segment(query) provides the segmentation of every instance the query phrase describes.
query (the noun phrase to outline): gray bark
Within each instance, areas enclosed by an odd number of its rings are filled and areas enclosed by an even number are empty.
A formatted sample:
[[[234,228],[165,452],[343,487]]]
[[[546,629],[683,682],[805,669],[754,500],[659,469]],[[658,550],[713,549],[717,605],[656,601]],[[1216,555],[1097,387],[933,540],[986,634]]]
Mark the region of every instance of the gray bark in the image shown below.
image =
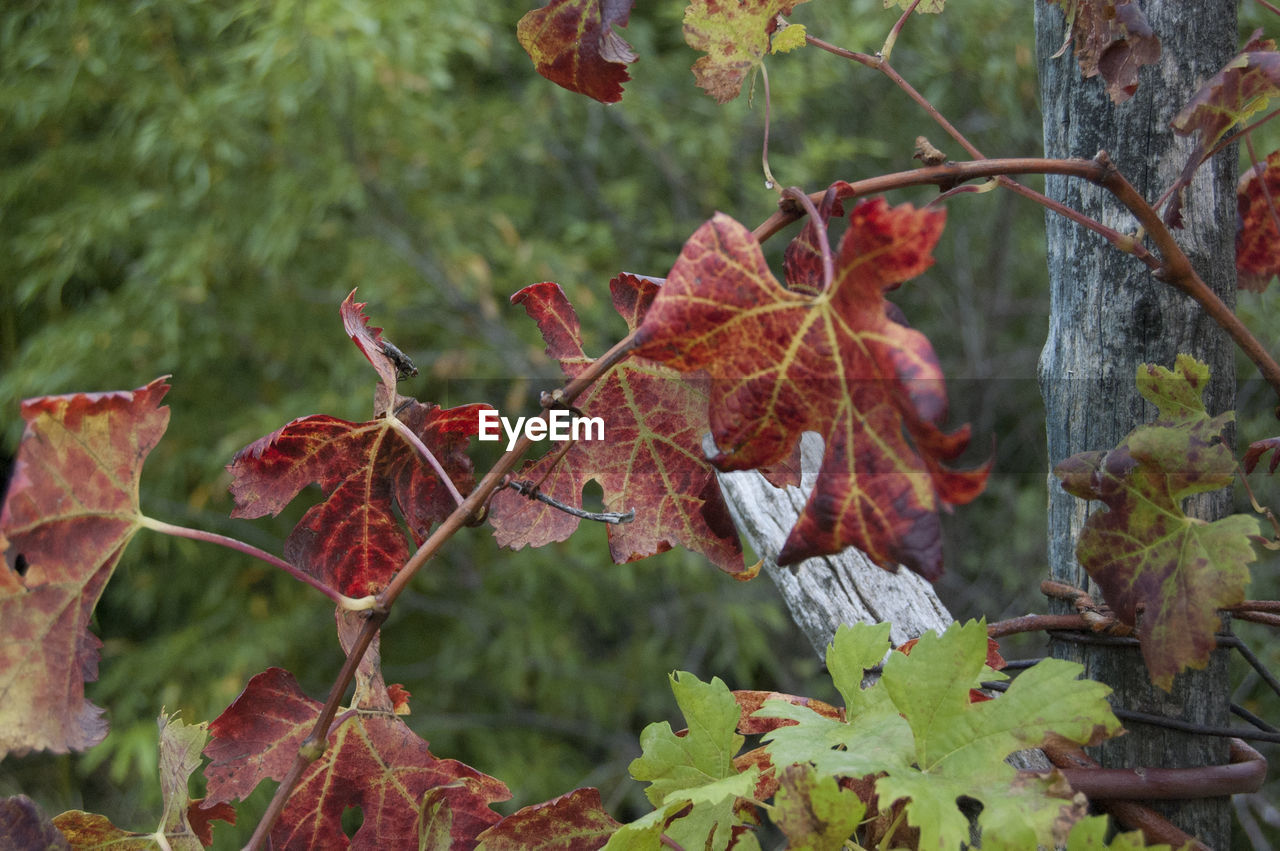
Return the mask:
[[[943,631],[954,620],[927,581],[902,566],[892,573],[875,565],[860,551],[852,547],[834,556],[809,559],[792,568],[777,567],[776,558],[788,534],[798,518],[815,480],[824,448],[820,436],[807,432],[802,439],[802,488],[775,489],[755,470],[716,474],[737,527],[765,564],[763,570],[777,585],[793,617],[822,658],[839,624],[890,622],[894,646],[929,630]]]
[[[1040,378],[1046,409],[1050,466],[1080,451],[1114,448],[1132,428],[1153,418],[1156,411],[1137,394],[1133,380],[1138,363],[1155,362],[1171,368],[1177,353],[1190,353],[1211,366],[1212,377],[1205,404],[1213,414],[1235,407],[1234,353],[1228,339],[1189,299],[1154,278],[1134,259],[1110,248],[1099,236],[1051,213],[1047,218],[1051,311],[1048,338],[1041,357]],[[1168,123],[1204,80],[1216,72],[1238,50],[1236,0],[1147,0],[1141,4],[1164,49],[1159,64],[1143,69],[1136,95],[1118,107],[1111,102],[1100,79],[1083,79],[1071,51],[1051,59],[1065,38],[1062,8],[1036,1],[1036,23],[1046,155],[1054,157],[1091,157],[1102,148],[1143,195],[1153,201],[1176,177],[1189,153],[1192,141],[1173,136]],[[1052,654],[1084,663],[1086,676],[1112,686],[1115,705],[1223,727],[1228,719],[1226,662],[1219,650],[1207,670],[1178,677],[1170,695],[1152,687],[1138,651],[1053,642]],[[1230,151],[1201,168],[1186,198],[1184,230],[1175,234],[1201,276],[1229,305],[1234,303],[1235,155]],[[1229,744],[1225,740],[1131,724],[1129,734],[1104,745],[1097,756],[1106,767],[1209,765],[1227,762]],[[1054,578],[1086,588],[1088,580],[1074,556],[1075,540],[1089,512],[1104,508],[1067,495],[1050,474],[1049,523],[1049,571]],[[1231,832],[1226,798],[1154,805],[1185,830],[1214,847],[1227,848]],[[1048,178],[1046,194],[1123,232],[1134,232],[1135,221],[1103,191],[1085,182]],[[1229,512],[1230,493],[1220,492],[1194,499],[1187,512],[1208,520]]]

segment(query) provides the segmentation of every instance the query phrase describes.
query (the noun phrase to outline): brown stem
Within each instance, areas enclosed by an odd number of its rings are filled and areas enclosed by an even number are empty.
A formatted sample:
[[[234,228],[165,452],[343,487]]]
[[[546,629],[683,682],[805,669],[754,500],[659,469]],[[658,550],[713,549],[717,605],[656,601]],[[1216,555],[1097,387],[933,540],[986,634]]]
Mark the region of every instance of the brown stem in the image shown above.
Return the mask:
[[[880,55],[886,62],[889,58],[893,48],[900,33],[907,20],[913,13],[921,0],[913,0],[900,17],[891,30],[884,43],[880,51]]]
[[[834,263],[827,231],[813,199],[797,187],[790,187],[783,192],[783,198],[791,199],[799,202],[805,210],[817,233],[821,252],[823,273],[822,292],[826,293],[830,291],[834,277]]]
[[[267,810],[246,847],[246,851],[261,849],[299,779],[310,763],[321,755],[333,718],[362,658],[395,601],[422,566],[434,556],[453,535],[481,514],[489,498],[534,442],[525,432],[513,448],[502,455],[477,486],[434,531],[399,571],[388,586],[379,594],[336,679],[311,731],[300,747],[293,764],[278,786]],[[573,379],[556,395],[565,404],[570,403],[602,375],[629,355],[635,337],[631,333]],[[551,410],[545,407],[541,416],[545,419]]]
[[[989,638],[998,638],[1014,634],[1043,630],[1080,630],[1089,628],[1089,624],[1080,614],[1063,615],[1026,615],[990,624],[987,628]]]

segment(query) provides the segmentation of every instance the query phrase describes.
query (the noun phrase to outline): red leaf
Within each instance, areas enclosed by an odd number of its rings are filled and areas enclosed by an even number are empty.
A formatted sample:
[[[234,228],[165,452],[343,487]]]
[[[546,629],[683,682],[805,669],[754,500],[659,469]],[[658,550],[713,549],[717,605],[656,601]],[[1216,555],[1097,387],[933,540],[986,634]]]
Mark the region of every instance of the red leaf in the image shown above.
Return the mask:
[[[1280,151],[1274,151],[1265,161],[1248,170],[1240,180],[1237,193],[1238,209],[1238,227],[1236,241],[1236,264],[1239,288],[1256,292],[1264,291],[1272,279],[1280,270],[1280,232],[1277,228],[1277,218],[1280,214]]]
[[[593,788],[581,788],[549,801],[523,808],[480,833],[477,851],[503,851],[516,848],[529,851],[594,851],[604,844],[620,825],[603,807],[599,791]]]
[[[630,79],[626,67],[638,59],[630,45],[614,31],[614,27],[626,27],[634,0],[553,0],[547,6],[529,12],[522,17],[517,26],[517,38],[534,63],[539,74],[565,88],[605,103],[618,102],[623,95],[622,84]]]
[[[0,514],[0,544],[4,544],[5,566],[0,568],[0,617],[4,638],[0,646],[0,755],[46,749],[59,753],[86,749],[100,742],[108,730],[101,709],[84,699],[84,682],[97,679],[99,640],[87,630],[91,614],[126,545],[140,526],[138,484],[143,463],[168,426],[169,410],[158,405],[170,386],[158,379],[135,391],[43,397],[24,401],[21,412],[26,424],[8,493]]]
[[[213,821],[222,821],[232,825],[236,825],[236,810],[229,804],[224,802],[205,806],[205,799],[193,799],[190,804],[187,811],[187,818],[192,830],[203,846],[208,847],[212,844]]]
[[[357,424],[320,414],[301,418],[239,451],[228,468],[232,475],[231,491],[237,506],[232,516],[250,518],[279,513],[306,485],[318,483],[327,499],[308,510],[286,542],[286,556],[329,586],[348,596],[364,596],[383,588],[409,556],[408,545],[394,511],[398,506],[417,542],[424,540],[432,525],[447,516],[455,506],[450,494],[423,459],[392,428],[386,417]],[[459,490],[465,493],[473,484],[472,465],[465,452],[471,435],[476,434],[478,414],[486,405],[468,405],[445,410],[411,401],[399,417],[434,454]]]
[[[593,479],[602,486],[606,511],[636,511],[633,522],[609,526],[610,551],[615,563],[631,562],[679,545],[702,554],[727,573],[743,571],[742,549],[711,466],[706,462],[700,442],[707,429],[705,380],[681,378],[676,372],[634,356],[616,367],[575,403],[586,416],[603,418],[605,440],[578,440],[557,462],[558,450],[524,466],[517,478],[540,484],[541,492],[573,507],[582,507],[582,488]],[[516,549],[564,540],[578,527],[578,518],[505,489],[491,500],[489,517],[499,544]],[[590,362],[581,347],[578,319],[562,290],[552,282],[525,287],[511,299],[524,307],[543,333],[549,355],[559,360],[566,375],[578,375]],[[610,282],[615,308],[634,327],[659,288],[655,280],[624,274]]]
[[[1274,473],[1280,464],[1280,437],[1272,437],[1251,443],[1243,458],[1243,466],[1246,474],[1252,473],[1258,462],[1265,453],[1272,450],[1276,450],[1269,464],[1268,473]]]
[[[1120,103],[1132,96],[1137,88],[1140,67],[1157,62],[1161,53],[1161,46],[1138,3],[1133,0],[1049,0],[1062,4],[1068,19],[1068,35],[1058,55],[1064,52],[1071,41],[1075,42],[1075,54],[1084,77],[1102,76],[1113,103]]]
[[[1219,72],[1207,81],[1171,122],[1176,133],[1186,136],[1198,134],[1196,144],[1176,184],[1163,218],[1172,226],[1180,227],[1182,195],[1205,156],[1235,127],[1266,107],[1270,98],[1280,92],[1280,57],[1272,40],[1260,38],[1262,30],[1257,30],[1242,52],[1229,61]]]
[[[270,836],[277,849],[349,847],[341,823],[342,812],[351,805],[363,810],[363,823],[349,842],[352,849],[400,848],[407,837],[416,837],[420,802],[430,790],[440,788],[454,815],[450,832],[454,848],[473,848],[477,833],[500,819],[488,806],[510,797],[505,785],[455,761],[435,758],[425,742],[392,713],[351,711],[340,717],[329,733],[325,752],[305,770]],[[213,738],[203,753],[212,760],[205,771],[208,782],[208,801],[216,803],[245,798],[262,779],[280,780],[294,761],[298,748],[318,716],[322,704],[303,695],[291,673],[274,667],[252,679],[242,694],[209,726]]]
[[[723,214],[703,225],[687,243],[638,333],[636,354],[669,364],[682,372],[705,371],[711,375],[710,421],[719,452],[712,462],[725,471],[772,465],[791,454],[804,430],[823,434],[827,448],[813,493],[776,561],[787,565],[856,545],[881,566],[903,563],[932,580],[942,573],[939,508],[972,500],[982,490],[989,469],[959,472],[943,467],[967,447],[968,427],[947,435],[939,429],[948,409],[943,377],[930,343],[923,335],[892,320],[883,293],[927,269],[944,220],[943,211],[892,208],[880,198],[857,206],[835,257],[835,278],[829,292],[814,296],[787,290],[773,277],[751,232]]]
[[[787,246],[784,257],[785,279],[788,290],[815,296],[823,289],[823,264],[819,229],[826,230],[831,217],[844,215],[843,206],[837,198],[842,184],[838,183],[829,187],[818,208],[819,219],[808,219],[802,231]]]
[[[817,699],[771,691],[755,690],[733,690],[733,695],[741,710],[741,717],[736,729],[741,735],[757,735],[769,732],[783,726],[794,726],[797,722],[786,718],[755,717],[754,713],[763,707],[767,700],[781,700],[799,706],[807,707],[819,715],[831,719],[844,721],[844,710]]]

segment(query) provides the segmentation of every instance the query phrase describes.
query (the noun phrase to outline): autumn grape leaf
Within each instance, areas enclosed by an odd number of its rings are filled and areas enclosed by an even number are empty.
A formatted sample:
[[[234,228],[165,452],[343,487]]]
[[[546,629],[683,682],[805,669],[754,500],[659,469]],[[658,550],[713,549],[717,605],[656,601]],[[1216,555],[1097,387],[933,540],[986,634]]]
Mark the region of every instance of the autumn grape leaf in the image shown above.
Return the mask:
[[[152,833],[135,833],[118,828],[104,816],[80,811],[67,811],[55,817],[53,822],[74,849],[110,849],[114,851],[160,851],[165,848],[177,851],[195,851],[211,844],[211,820],[216,819],[235,823],[235,811],[225,803],[202,807],[202,802],[189,799],[188,780],[201,765],[201,751],[209,738],[205,724],[187,725],[176,717],[163,714],[158,718],[159,734],[159,766],[163,813],[158,828]]]
[[[427,745],[392,712],[353,709],[339,715],[329,733],[324,753],[305,770],[271,834],[272,846],[282,849],[349,847],[340,820],[345,809],[354,805],[362,810],[363,822],[349,842],[352,849],[402,848],[405,837],[417,836],[420,802],[430,790],[437,789],[452,816],[449,835],[458,848],[471,848],[479,832],[500,820],[489,804],[511,797],[504,784],[461,763],[432,756]],[[280,780],[288,770],[321,710],[321,703],[306,696],[290,673],[276,667],[254,677],[239,697],[209,727],[212,739],[203,752],[211,761],[205,770],[209,802],[244,800],[263,779]]]
[[[526,464],[515,478],[537,484],[541,493],[580,509],[583,489],[590,479],[600,483],[607,512],[636,511],[632,522],[608,526],[609,544],[613,562],[622,564],[679,546],[701,553],[725,572],[738,573],[744,569],[741,545],[711,465],[706,461],[700,441],[708,429],[705,379],[687,379],[661,365],[633,357],[615,367],[574,402],[586,417],[602,417],[604,440],[576,440],[561,454],[564,444],[537,461]],[[579,519],[510,490],[502,490],[491,500],[489,517],[500,545],[516,549],[564,540],[576,530]],[[550,356],[558,360],[567,376],[576,376],[591,362],[582,349],[578,317],[559,286],[548,282],[529,286],[512,296],[540,326]],[[609,284],[615,308],[635,329],[660,287],[653,280],[623,273]]]
[[[1100,587],[1108,604],[1123,623],[1137,624],[1142,650],[1152,681],[1167,692],[1175,675],[1186,667],[1203,668],[1209,660],[1220,621],[1216,610],[1242,601],[1249,578],[1248,563],[1255,559],[1249,536],[1259,534],[1257,519],[1239,514],[1210,522],[1186,516],[1180,505],[1188,495],[1231,486],[1236,465],[1223,433],[1234,417],[1233,411],[1211,418],[1204,409],[1201,396],[1209,378],[1208,366],[1188,356],[1179,354],[1173,371],[1150,363],[1137,367],[1138,390],[1160,410],[1155,422],[1135,429],[1113,450],[1080,453],[1060,463],[1055,470],[1065,490],[1080,498],[1101,500],[1109,510],[1089,515],[1075,548],[1080,563]]]
[[[145,520],[139,509],[138,485],[144,461],[168,427],[169,409],[158,404],[169,388],[162,377],[135,391],[42,397],[25,401],[20,411],[26,424],[0,518],[0,542],[4,542],[4,566],[0,568],[0,755],[46,749],[58,753],[86,749],[100,742],[108,730],[101,710],[84,698],[84,683],[97,679],[99,639],[87,629],[92,612],[125,547]]]
[[[532,851],[594,851],[602,846],[620,825],[605,811],[598,789],[582,788],[543,803],[523,808],[480,833],[476,851],[503,851],[516,848]]]
[[[1073,41],[1080,70],[1085,78],[1101,76],[1113,103],[1121,103],[1133,95],[1138,86],[1139,70],[1145,65],[1156,63],[1161,55],[1161,46],[1138,2],[1134,0],[1049,0],[1061,4],[1067,19],[1067,36],[1057,56],[1062,55]]]
[[[1173,120],[1171,125],[1175,132],[1184,136],[1197,135],[1196,143],[1182,172],[1172,188],[1171,197],[1164,213],[1164,220],[1173,227],[1181,227],[1182,195],[1203,160],[1231,130],[1266,108],[1271,98],[1280,92],[1280,57],[1274,41],[1261,38],[1262,30],[1257,30],[1241,52],[1232,58],[1222,69],[1205,83]]]
[[[1280,231],[1276,228],[1280,213],[1280,150],[1270,154],[1263,163],[1258,163],[1241,177],[1237,190],[1238,226],[1236,238],[1236,265],[1239,289],[1263,292],[1280,269]]]
[[[752,795],[760,773],[754,765],[739,773],[733,762],[745,739],[735,731],[740,713],[735,697],[718,677],[706,683],[686,672],[671,674],[672,688],[688,729],[677,734],[668,722],[651,723],[641,733],[642,755],[632,762],[629,769],[633,779],[650,782],[645,792],[656,811],[621,828],[606,848],[626,847],[625,843],[636,834],[651,830],[654,824],[668,823],[664,833],[683,848],[728,849],[735,827],[742,823],[736,812],[738,800]],[[751,847],[755,841],[744,839],[735,848]]]
[[[778,16],[789,16],[795,7],[806,0],[744,0],[732,3],[722,3],[715,0],[692,0],[685,12],[683,27],[686,43],[691,47],[706,54],[695,62],[692,69],[698,85],[719,102],[725,103],[737,97],[748,75],[762,64],[763,58],[771,51],[771,39],[778,27]]]
[[[841,672],[847,719],[841,722],[787,702],[770,701],[756,715],[797,721],[764,736],[775,766],[811,763],[820,774],[854,779],[878,773],[874,788],[882,811],[899,801],[905,802],[907,822],[921,831],[920,848],[959,848],[970,840],[969,818],[957,805],[958,797],[974,798],[983,805],[977,820],[985,848],[1028,848],[1060,842],[1067,827],[1083,814],[1083,799],[1074,799],[1059,778],[1024,780],[1003,760],[1012,752],[1041,745],[1051,732],[1079,743],[1094,743],[1120,729],[1105,699],[1110,690],[1101,684],[1076,679],[1082,669],[1078,664],[1048,658],[1023,672],[998,699],[972,703],[968,691],[984,668],[988,647],[985,623],[953,624],[944,634],[924,634],[909,654],[889,653],[881,678],[865,689],[851,679],[888,650],[887,632],[877,633],[868,625],[842,626],[828,653],[828,663]]]
[[[833,777],[818,774],[809,763],[790,765],[782,772],[780,788],[776,795],[771,813],[773,822],[788,838],[788,848],[794,851],[819,851],[842,848],[858,827],[866,811],[866,807],[854,790],[839,787]]]
[[[959,472],[943,466],[964,451],[968,442],[968,427],[949,434],[939,429],[948,412],[944,379],[926,336],[893,320],[883,293],[927,269],[946,214],[941,211],[889,206],[882,198],[858,204],[835,257],[835,276],[828,293],[790,291],[774,278],[751,231],[720,213],[692,235],[636,334],[636,354],[686,372],[705,371],[711,377],[710,418],[712,434],[721,451],[711,462],[724,471],[773,464],[792,453],[804,431],[816,431],[825,438],[825,452],[814,490],[776,560],[783,565],[857,546],[882,567],[902,563],[931,580],[943,572],[939,509],[973,500],[984,486],[989,468]]]
[[[630,45],[613,29],[627,25],[634,0],[553,0],[544,7],[527,12],[517,24],[517,39],[532,60],[538,73],[568,90],[588,96],[605,103],[618,102],[623,95],[622,84],[630,79],[626,67],[638,59]]]
[[[1242,465],[1246,473],[1252,473],[1258,462],[1266,452],[1275,450],[1268,467],[1268,473],[1274,473],[1280,464],[1280,437],[1271,437],[1251,443],[1242,460]]]

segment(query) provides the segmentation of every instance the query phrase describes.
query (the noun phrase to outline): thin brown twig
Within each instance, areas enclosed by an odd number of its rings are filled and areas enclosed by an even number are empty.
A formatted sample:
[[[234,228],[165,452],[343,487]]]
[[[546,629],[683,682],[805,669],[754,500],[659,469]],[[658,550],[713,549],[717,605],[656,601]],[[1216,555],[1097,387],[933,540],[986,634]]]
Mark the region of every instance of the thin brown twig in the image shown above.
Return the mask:
[[[829,292],[834,278],[834,263],[827,230],[813,199],[797,187],[789,187],[783,193],[783,197],[797,201],[805,210],[814,226],[817,233],[821,254],[823,274],[822,292]]]
[[[893,48],[900,33],[908,18],[912,15],[919,4],[921,0],[912,0],[912,1],[891,29],[880,51],[880,56],[887,61],[891,54]]]

